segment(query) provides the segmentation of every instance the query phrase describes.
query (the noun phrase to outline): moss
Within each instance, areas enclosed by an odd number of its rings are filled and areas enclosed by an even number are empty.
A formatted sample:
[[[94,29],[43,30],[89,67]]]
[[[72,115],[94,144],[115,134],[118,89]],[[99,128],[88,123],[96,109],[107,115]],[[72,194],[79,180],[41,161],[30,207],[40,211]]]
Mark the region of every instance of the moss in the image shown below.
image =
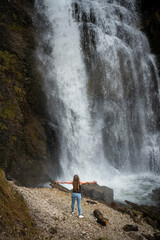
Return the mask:
[[[13,23],[8,25],[9,30],[16,32],[20,32],[24,31],[24,28],[20,25],[15,23],[15,22]]]
[[[22,79],[22,74],[20,70],[19,62],[17,56],[8,52],[9,51],[4,51],[0,50],[0,73],[3,78],[9,84],[11,84],[13,80],[12,79],[16,80],[18,81]]]
[[[9,78],[5,80],[8,82],[6,83],[11,84],[12,82],[13,81]]]
[[[7,119],[13,121],[15,118],[16,110],[14,104],[9,100],[8,104],[6,106],[2,106],[4,105],[0,102],[0,117],[4,118],[2,119]]]
[[[22,0],[11,1],[1,0],[0,9],[0,74],[1,78],[0,97],[0,116],[3,124],[0,125],[1,134],[0,143],[0,167],[4,168],[10,176],[22,183],[29,182],[30,185],[41,180],[38,179],[46,178],[44,163],[47,157],[46,139],[42,136],[45,134],[43,125],[40,123],[41,116],[44,118],[45,113],[42,108],[44,101],[43,95],[41,89],[41,82],[39,74],[35,72],[33,55],[35,50],[34,29],[30,13],[33,12],[34,1],[30,0],[20,1]],[[28,125],[31,126],[30,132],[28,132]],[[37,161],[39,166],[39,170],[37,170]],[[43,127],[36,126],[38,125]]]
[[[3,99],[4,98],[2,94],[0,92],[0,99]]]
[[[14,86],[14,89],[16,93],[21,93],[22,91],[22,89],[16,86]]]
[[[13,19],[16,20],[17,20],[17,16],[13,13]]]
[[[14,136],[12,136],[11,139],[10,144],[13,145],[14,145],[14,144],[17,140],[18,139]]]
[[[15,92],[20,99],[22,101],[24,97],[26,94],[26,92],[24,91],[25,90],[17,86],[14,86],[14,88]]]
[[[9,129],[6,127],[7,126],[2,123],[0,123],[0,129],[3,130],[7,131]]]
[[[5,177],[5,173],[1,168],[0,171],[0,215],[2,218],[2,223],[0,226],[0,230],[6,231],[10,234],[10,238],[12,239],[11,235],[12,236],[14,236],[18,240],[21,235],[21,239],[30,239],[34,239],[35,235],[38,235],[38,230],[34,221],[31,217],[27,206],[22,196],[16,191],[13,188],[8,182]]]
[[[18,59],[16,55],[14,54],[9,53],[8,51],[4,51],[0,50],[0,73],[4,73],[9,72],[14,74],[18,80],[22,78],[22,73],[20,72],[20,68]],[[9,79],[8,79],[9,81],[11,80]]]
[[[4,68],[4,69],[8,69],[8,67],[13,67],[11,66],[15,65],[17,60],[16,61],[16,57],[15,55],[8,52],[9,51],[4,51],[0,50],[0,60],[2,61],[1,65],[2,63],[1,68],[5,67]]]

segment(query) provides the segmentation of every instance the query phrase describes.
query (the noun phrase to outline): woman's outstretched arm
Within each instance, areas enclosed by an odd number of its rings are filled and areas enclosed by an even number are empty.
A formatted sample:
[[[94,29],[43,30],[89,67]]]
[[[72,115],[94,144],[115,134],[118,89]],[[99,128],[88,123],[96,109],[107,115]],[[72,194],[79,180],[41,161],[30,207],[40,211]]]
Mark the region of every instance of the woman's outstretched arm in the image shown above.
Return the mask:
[[[81,182],[80,180],[80,183],[81,185],[86,184],[97,184],[97,181],[87,182]]]
[[[56,181],[56,183],[67,184],[73,184],[73,181]]]

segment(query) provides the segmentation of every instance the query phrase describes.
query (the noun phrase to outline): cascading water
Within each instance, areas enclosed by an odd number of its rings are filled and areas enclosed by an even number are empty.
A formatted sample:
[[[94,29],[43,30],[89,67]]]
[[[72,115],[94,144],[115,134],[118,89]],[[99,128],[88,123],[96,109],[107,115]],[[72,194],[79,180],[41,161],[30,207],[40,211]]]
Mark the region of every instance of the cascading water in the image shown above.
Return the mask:
[[[131,173],[151,172],[160,173],[160,155],[157,111],[159,102],[159,77],[154,57],[150,52],[149,45],[147,39],[137,26],[139,20],[135,10],[135,0],[127,0],[123,1],[115,0],[58,0],[36,0],[36,7],[46,27],[41,35],[41,41],[39,41],[38,56],[43,64],[43,74],[45,91],[48,101],[48,110],[52,124],[57,127],[60,146],[59,166],[53,164],[53,173],[64,179],[71,179],[76,172],[84,179],[96,179],[100,184],[109,185],[116,188],[117,184],[116,177],[124,179],[127,173],[135,180]]]

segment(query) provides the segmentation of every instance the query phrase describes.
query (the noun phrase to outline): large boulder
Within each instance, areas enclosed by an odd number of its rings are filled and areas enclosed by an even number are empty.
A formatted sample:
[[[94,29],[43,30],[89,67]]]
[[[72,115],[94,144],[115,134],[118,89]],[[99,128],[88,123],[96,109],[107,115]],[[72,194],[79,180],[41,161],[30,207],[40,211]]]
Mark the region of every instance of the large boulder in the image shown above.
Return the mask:
[[[160,208],[160,188],[157,188],[151,191],[153,192],[149,194],[151,195],[149,195],[151,199],[154,203],[156,206]]]
[[[113,202],[113,190],[110,188],[105,186],[101,186],[97,184],[84,184],[86,185],[82,185],[82,196],[87,197],[91,199],[98,200],[106,203],[110,203]]]

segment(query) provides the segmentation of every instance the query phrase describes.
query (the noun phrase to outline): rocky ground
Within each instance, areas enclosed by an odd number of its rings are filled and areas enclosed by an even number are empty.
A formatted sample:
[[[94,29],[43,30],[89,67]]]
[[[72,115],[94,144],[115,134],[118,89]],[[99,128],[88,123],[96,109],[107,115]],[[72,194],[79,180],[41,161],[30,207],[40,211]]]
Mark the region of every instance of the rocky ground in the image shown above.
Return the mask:
[[[129,215],[123,214],[110,208],[106,205],[96,201],[96,204],[90,204],[86,201],[90,199],[84,198],[82,200],[82,213],[86,216],[82,219],[78,219],[78,211],[76,206],[74,215],[71,214],[71,193],[62,191],[58,189],[54,188],[30,188],[22,187],[14,185],[14,186],[23,196],[27,203],[30,210],[31,215],[36,221],[38,225],[44,232],[43,237],[41,235],[39,239],[56,239],[68,239],[66,240],[75,239],[99,239],[114,240],[145,239],[142,235],[144,234],[153,236],[156,231],[151,226],[144,222],[138,223],[140,224],[135,224]],[[97,223],[95,218],[93,215],[93,210],[98,209],[103,213],[104,217],[109,218],[109,224],[104,227]],[[123,227],[127,224],[138,225],[138,232],[124,232]]]

